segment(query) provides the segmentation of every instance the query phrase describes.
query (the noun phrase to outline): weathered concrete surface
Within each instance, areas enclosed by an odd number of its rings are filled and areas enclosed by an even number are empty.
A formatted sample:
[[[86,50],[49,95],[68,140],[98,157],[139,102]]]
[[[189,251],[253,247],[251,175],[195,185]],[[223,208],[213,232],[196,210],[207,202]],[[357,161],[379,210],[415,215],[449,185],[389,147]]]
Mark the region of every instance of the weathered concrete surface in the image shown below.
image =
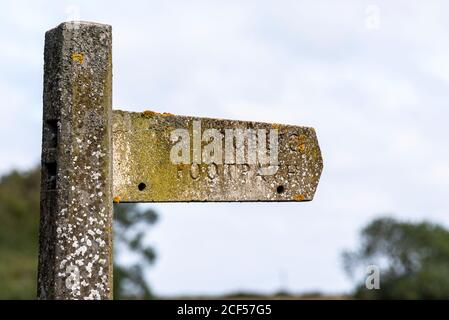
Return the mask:
[[[175,116],[167,113],[162,114],[150,111],[136,113],[113,110],[113,173],[114,177],[113,190],[114,201],[129,202],[217,201],[309,201],[313,199],[323,166],[321,154],[314,128],[274,124]],[[191,164],[174,164],[170,158],[171,149],[174,143],[169,136],[174,129],[184,128],[189,130],[192,139],[189,146],[193,146],[193,121],[201,120],[202,132],[209,128],[216,128],[223,136],[226,129],[266,129],[267,135],[270,129],[277,129],[279,138],[278,167],[275,175],[260,175],[258,164],[248,164],[247,158],[244,163],[210,163],[193,164],[194,155],[190,154]],[[202,147],[207,143],[203,141]]]
[[[42,171],[40,240],[40,246],[38,280],[38,298],[43,299],[104,299],[112,297],[112,195],[111,126],[112,98],[111,27],[107,25],[84,23],[64,23],[46,33],[45,48]]]

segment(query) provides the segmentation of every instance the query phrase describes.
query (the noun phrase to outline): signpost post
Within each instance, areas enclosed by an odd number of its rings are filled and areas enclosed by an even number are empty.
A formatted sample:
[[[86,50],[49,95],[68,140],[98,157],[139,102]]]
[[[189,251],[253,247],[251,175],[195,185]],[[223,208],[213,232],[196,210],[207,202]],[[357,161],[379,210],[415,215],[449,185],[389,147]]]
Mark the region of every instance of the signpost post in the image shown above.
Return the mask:
[[[140,113],[112,110],[111,26],[87,22],[68,22],[46,33],[45,54],[40,243],[38,282],[38,298],[43,299],[112,299],[112,202],[167,202],[274,201],[309,201],[313,199],[323,166],[319,145],[313,128],[287,125],[191,117],[146,111]]]

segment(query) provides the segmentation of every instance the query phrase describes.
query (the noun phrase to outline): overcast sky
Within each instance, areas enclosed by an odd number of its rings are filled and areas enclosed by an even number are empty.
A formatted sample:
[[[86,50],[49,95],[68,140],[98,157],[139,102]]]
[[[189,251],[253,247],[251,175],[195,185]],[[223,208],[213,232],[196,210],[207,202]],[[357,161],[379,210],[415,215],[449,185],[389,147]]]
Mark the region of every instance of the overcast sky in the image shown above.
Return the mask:
[[[148,275],[157,294],[217,294],[240,290],[249,290],[269,293],[281,289],[299,292],[318,290],[332,293],[347,292],[354,285],[344,274],[340,258],[342,250],[356,247],[359,229],[374,217],[385,214],[412,220],[428,219],[449,226],[449,40],[449,3],[444,1],[174,1],[52,1],[0,1],[0,75],[1,123],[0,174],[14,168],[29,169],[39,162],[41,139],[43,50],[45,31],[66,20],[78,19],[105,23],[113,25],[114,108],[135,111],[147,109],[189,115],[283,123],[312,126],[316,129],[324,159],[324,170],[314,201],[310,203],[258,204],[169,204],[153,205],[160,215],[159,225],[149,230],[148,240],[158,251],[158,260]]]

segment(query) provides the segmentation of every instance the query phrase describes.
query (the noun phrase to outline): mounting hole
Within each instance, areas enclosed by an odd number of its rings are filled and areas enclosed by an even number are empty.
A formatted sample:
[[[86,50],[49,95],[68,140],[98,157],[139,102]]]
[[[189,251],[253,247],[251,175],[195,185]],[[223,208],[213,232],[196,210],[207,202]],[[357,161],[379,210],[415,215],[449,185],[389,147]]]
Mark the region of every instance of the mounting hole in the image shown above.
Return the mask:
[[[142,182],[138,184],[138,187],[139,191],[143,191],[146,187],[146,184]]]
[[[284,192],[284,190],[285,190],[283,185],[281,185],[277,187],[277,193],[280,194]]]

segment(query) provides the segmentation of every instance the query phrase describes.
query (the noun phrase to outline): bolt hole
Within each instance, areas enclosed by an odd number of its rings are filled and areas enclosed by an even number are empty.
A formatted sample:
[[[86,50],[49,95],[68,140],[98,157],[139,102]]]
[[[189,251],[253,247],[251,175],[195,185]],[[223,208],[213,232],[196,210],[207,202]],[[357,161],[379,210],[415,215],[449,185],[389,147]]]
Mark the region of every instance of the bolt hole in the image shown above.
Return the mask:
[[[142,182],[143,183],[139,183],[138,187],[139,191],[143,191],[146,187],[146,184]]]
[[[277,193],[280,194],[284,192],[284,186],[281,185],[277,187]]]

